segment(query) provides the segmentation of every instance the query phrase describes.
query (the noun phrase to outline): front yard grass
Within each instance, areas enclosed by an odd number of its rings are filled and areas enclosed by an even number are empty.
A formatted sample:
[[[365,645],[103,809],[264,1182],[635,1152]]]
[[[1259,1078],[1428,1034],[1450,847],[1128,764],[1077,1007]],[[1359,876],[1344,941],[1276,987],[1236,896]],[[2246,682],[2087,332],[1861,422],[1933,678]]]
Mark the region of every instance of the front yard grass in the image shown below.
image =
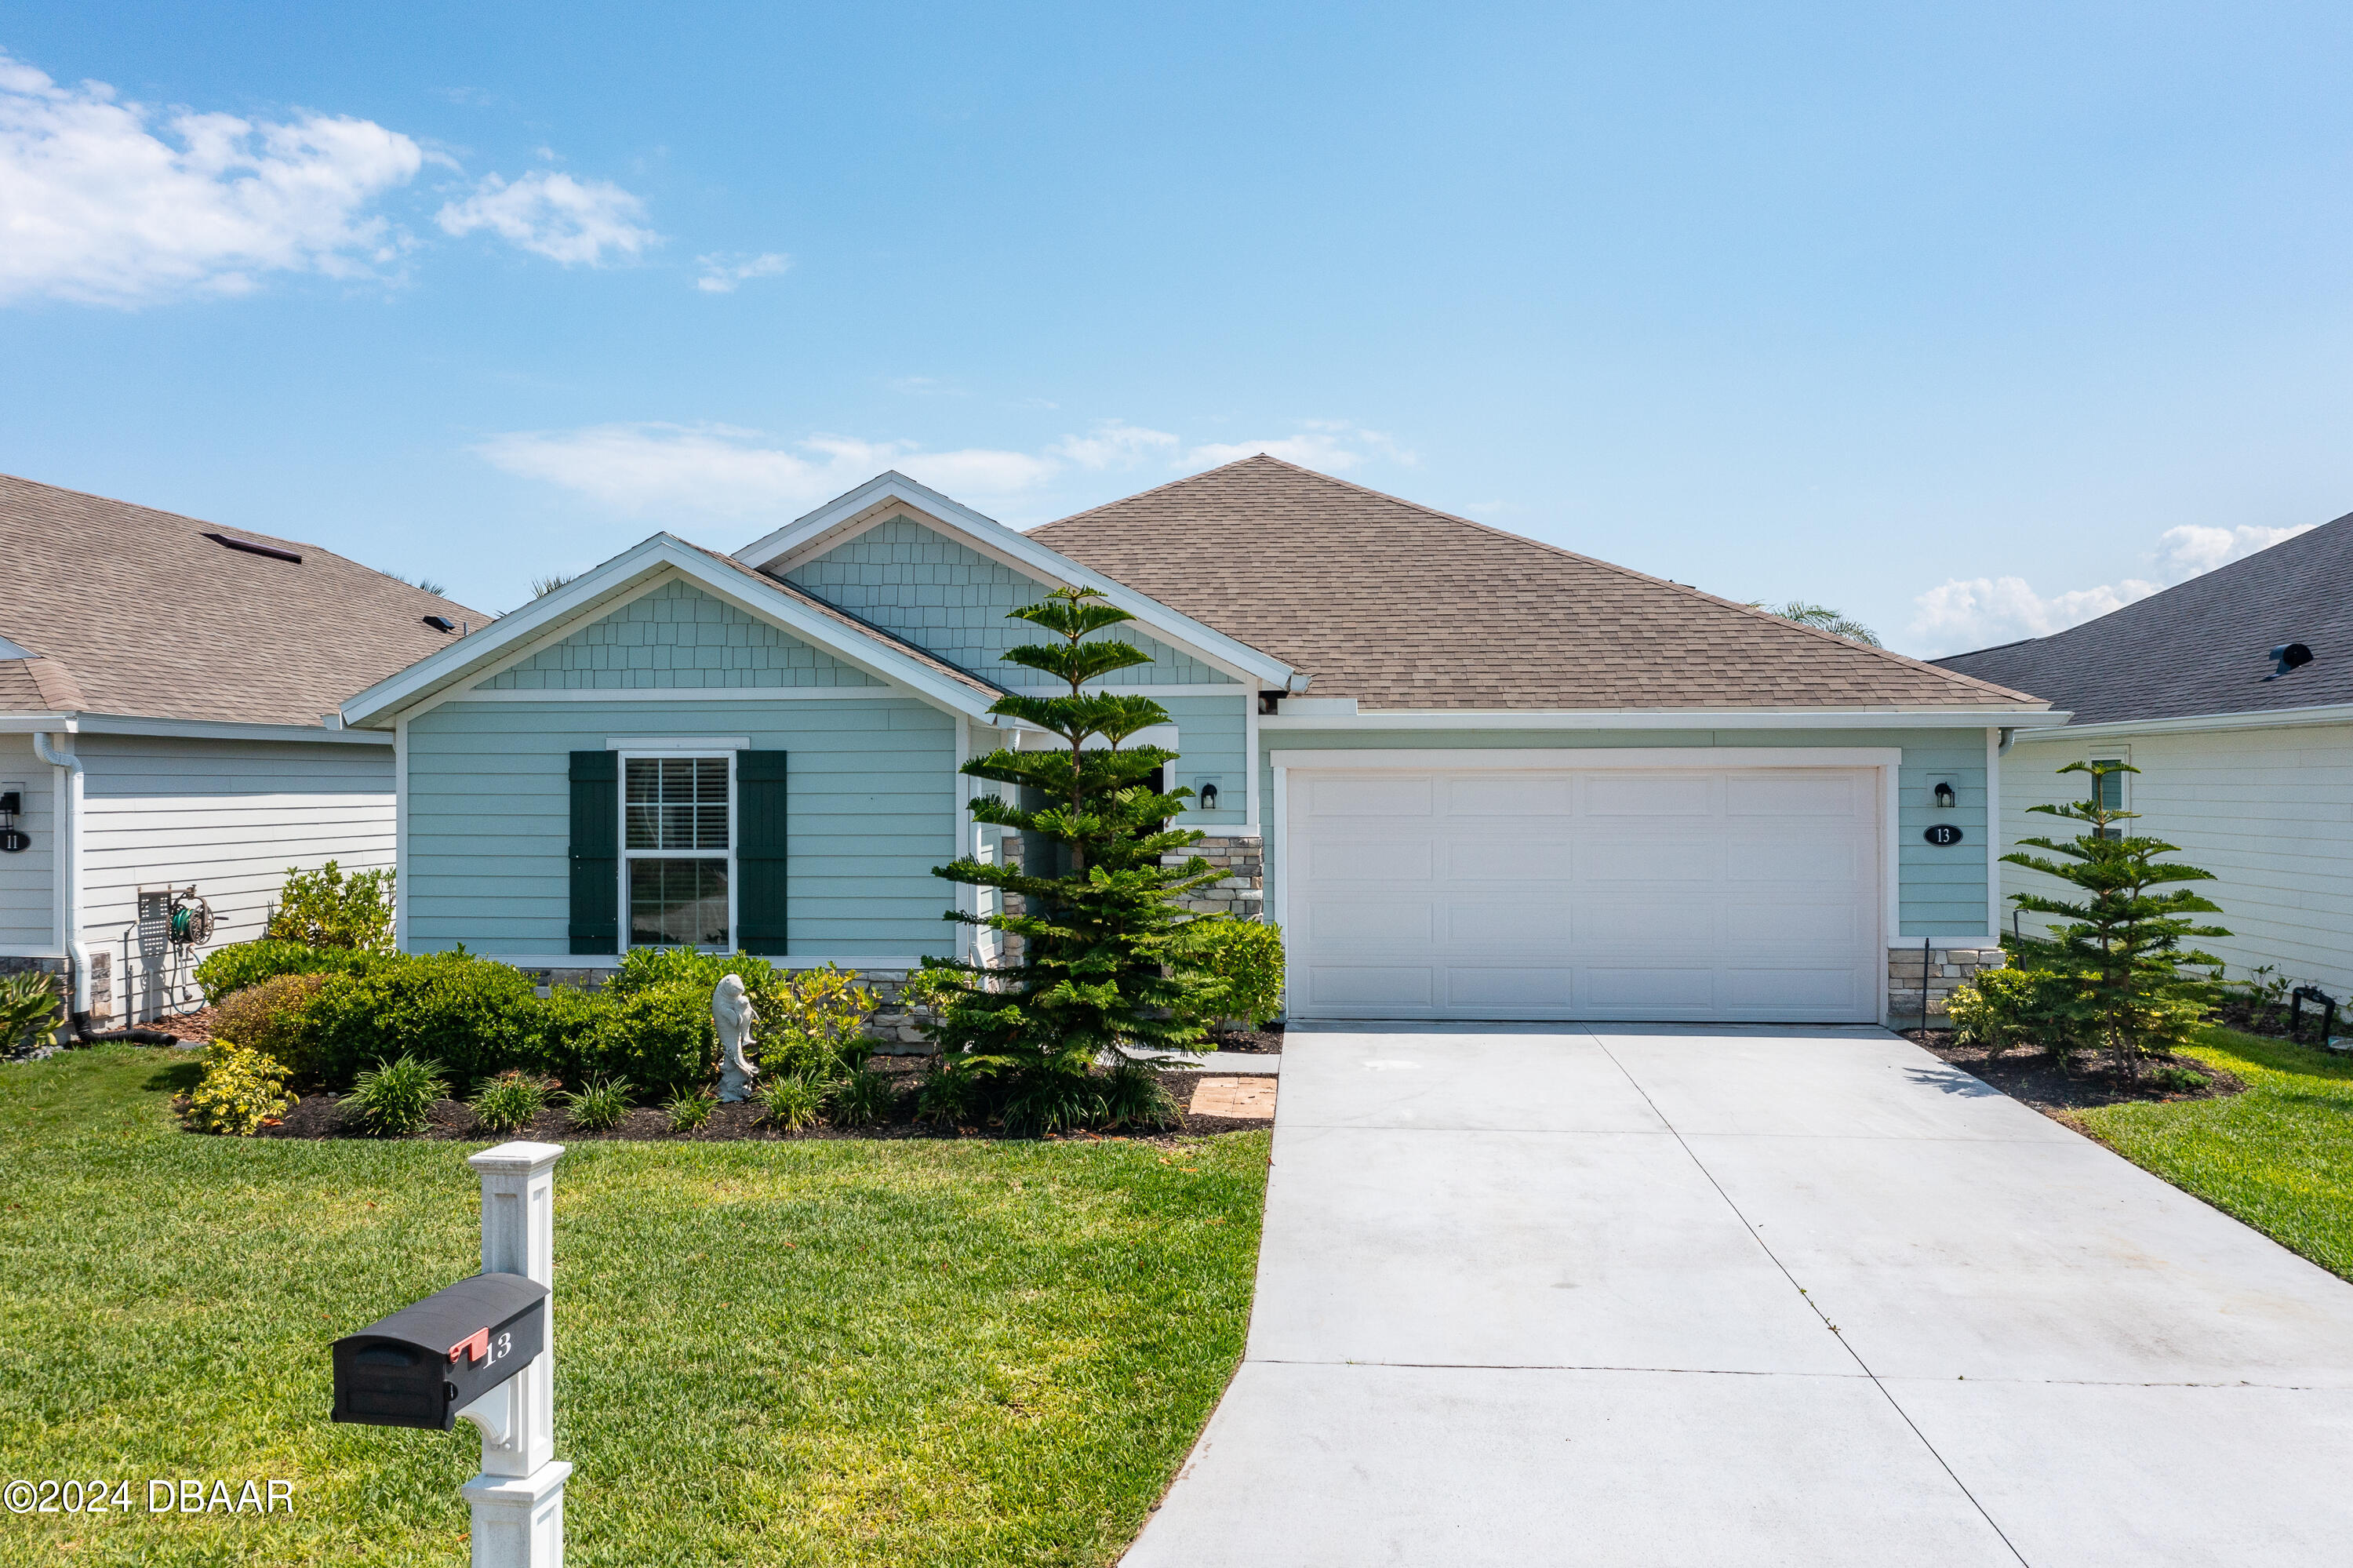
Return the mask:
[[[2212,1028],[2187,1054],[2245,1080],[2245,1093],[2212,1099],[2122,1104],[2069,1112],[2070,1119],[2135,1162],[2221,1209],[2341,1276],[2353,1279],[2353,1061],[2316,1048]]]
[[[576,1564],[1092,1564],[1114,1561],[1185,1455],[1240,1358],[1254,1267],[1269,1138],[1250,1132],[1164,1148],[1127,1140],[580,1144],[557,1167],[558,1457],[569,1459],[567,1561]],[[293,1481],[294,1516],[0,1515],[0,1563],[458,1564],[468,1522],[456,1488],[477,1469],[478,1436],[332,1425],[329,1341],[476,1268],[480,1200],[464,1144],[216,1139],[178,1132],[164,1102],[195,1076],[185,1054],[111,1045],[0,1070],[0,1478],[126,1478],[142,1503],[147,1478]]]

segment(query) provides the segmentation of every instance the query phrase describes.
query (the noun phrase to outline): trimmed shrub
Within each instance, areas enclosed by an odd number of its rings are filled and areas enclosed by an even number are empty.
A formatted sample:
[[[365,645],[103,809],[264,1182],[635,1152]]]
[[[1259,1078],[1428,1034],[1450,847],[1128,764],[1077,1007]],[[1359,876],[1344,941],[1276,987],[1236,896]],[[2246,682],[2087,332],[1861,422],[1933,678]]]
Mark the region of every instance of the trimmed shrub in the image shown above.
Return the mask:
[[[54,977],[38,971],[28,971],[0,978],[0,1055],[14,1053],[37,1033],[52,1030],[62,1016],[62,986]]]
[[[527,1127],[545,1108],[547,1093],[544,1084],[522,1071],[511,1070],[494,1077],[478,1092],[470,1107],[482,1128],[494,1132],[512,1133]]]
[[[234,944],[216,949],[196,964],[193,974],[209,1004],[217,1005],[224,998],[269,979],[287,974],[325,974],[364,971],[381,962],[395,961],[391,955],[371,951],[314,948],[295,942],[263,940]]]
[[[353,1092],[341,1102],[367,1131],[379,1136],[403,1136],[423,1131],[427,1124],[427,1111],[434,1102],[448,1097],[449,1087],[430,1062],[406,1054],[359,1074]]]
[[[1280,927],[1267,921],[1209,916],[1186,928],[1203,964],[1226,988],[1214,1005],[1223,1017],[1240,1019],[1254,1030],[1282,1010],[1285,976],[1282,938]]]
[[[571,1124],[585,1131],[603,1131],[618,1124],[631,1107],[631,1086],[622,1078],[596,1078],[566,1097],[565,1102]]]
[[[207,1047],[203,1059],[204,1075],[180,1110],[185,1124],[197,1130],[248,1138],[277,1118],[294,1101],[283,1089],[288,1069],[270,1055],[218,1039]]]
[[[213,1031],[216,1037],[231,1040],[274,1058],[300,1079],[309,1078],[314,1071],[314,1033],[307,1008],[328,981],[323,974],[289,972],[232,992],[216,1006]]]
[[[1957,1042],[1983,1045],[1998,1053],[2020,1046],[2043,1049],[2063,1059],[2085,1043],[2094,1024],[2080,977],[2055,969],[2007,967],[1981,972],[1975,980],[1956,988],[1947,1005]]]
[[[458,952],[382,959],[364,971],[332,977],[304,1011],[311,1030],[314,1070],[327,1083],[348,1083],[363,1064],[391,1054],[410,1055],[437,1065],[456,1082],[472,1082],[536,1062],[542,1042],[542,1019],[533,982],[519,969]]]
[[[711,1080],[716,1069],[716,1037],[708,992],[697,980],[663,982],[631,993],[554,991],[539,1011],[539,1034],[547,1065],[567,1083],[578,1086],[598,1077],[624,1078],[662,1097],[698,1091]]]
[[[336,949],[389,949],[392,938],[394,871],[385,868],[346,875],[333,859],[314,872],[290,867],[281,887],[279,904],[264,931],[264,938]]]
[[[706,1015],[712,992],[724,975],[734,974],[742,980],[758,1018],[748,1054],[764,1072],[829,1074],[860,1065],[870,1048],[862,1036],[865,1021],[877,1005],[874,994],[834,965],[797,973],[780,971],[765,959],[744,954],[717,954],[674,948],[631,948],[600,995],[628,999],[662,987],[691,986],[698,991]]]

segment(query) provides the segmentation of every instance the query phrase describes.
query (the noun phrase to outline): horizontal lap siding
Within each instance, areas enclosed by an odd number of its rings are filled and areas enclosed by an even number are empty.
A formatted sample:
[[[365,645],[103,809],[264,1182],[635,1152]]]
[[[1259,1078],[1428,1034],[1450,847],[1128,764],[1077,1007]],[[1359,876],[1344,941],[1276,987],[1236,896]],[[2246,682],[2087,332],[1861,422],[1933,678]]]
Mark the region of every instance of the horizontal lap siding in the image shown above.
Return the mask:
[[[431,711],[409,726],[408,942],[416,949],[464,945],[483,954],[559,955],[568,948],[569,753],[626,736],[747,736],[755,748],[787,752],[789,947],[794,957],[892,956],[953,951],[955,929],[941,918],[954,893],[929,871],[954,857],[954,718],[910,698],[847,698],[734,703],[451,703]]]
[[[2338,995],[2353,989],[2353,725],[2133,737],[2097,748],[2103,757],[2126,753],[2140,773],[2128,777],[2129,808],[2142,814],[2126,828],[2181,846],[2177,860],[2217,873],[2217,881],[2193,885],[2223,908],[2212,920],[2233,935],[2199,942],[2226,960],[2233,976],[2269,963],[2296,980],[2314,980]],[[2054,771],[2069,760],[2088,759],[2094,749],[2080,738],[2033,744],[2021,739],[2004,761],[2005,850],[2027,835],[2067,839],[2079,830],[2073,822],[2028,810],[2029,805],[2075,800],[2086,793],[2086,776]],[[2063,897],[2066,885],[2021,867],[2004,866],[2004,895],[2029,891]]]
[[[343,743],[254,742],[83,735],[76,747],[84,765],[84,940],[111,952],[132,1010],[142,1017],[182,999],[166,991],[188,978],[164,958],[141,953],[138,929],[138,889],[194,885],[216,915],[213,948],[261,936],[290,868],[311,870],[332,859],[349,872],[391,867],[395,860],[394,768],[392,747]]]
[[[52,956],[59,951],[54,919],[55,820],[51,810],[55,768],[38,759],[28,735],[0,735],[0,784],[22,786],[26,810],[16,824],[31,837],[31,846],[16,853],[0,853],[0,953],[26,950]]]
[[[1248,790],[1246,712],[1243,702],[1256,703],[1254,694],[1245,696],[1172,696],[1158,699],[1178,726],[1180,759],[1173,766],[1174,782],[1190,786],[1198,776],[1215,776],[1219,781],[1219,810],[1200,811],[1196,801],[1181,821],[1184,824],[1208,831],[1245,824]]]
[[[1262,827],[1269,836],[1269,900],[1278,873],[1272,839],[1273,784],[1270,755],[1273,750],[1422,749],[1435,750],[1560,749],[1564,767],[1575,767],[1574,753],[1588,749],[1733,747],[1902,748],[1897,835],[1901,933],[1909,936],[1983,936],[1987,926],[1985,731],[1979,730],[1751,730],[1630,731],[1398,730],[1356,732],[1261,728]],[[1947,849],[1927,844],[1921,835],[1933,821],[1947,821],[1964,830],[1963,842]],[[1955,785],[1958,804],[1949,810],[1931,805],[1932,779],[1948,776]]]

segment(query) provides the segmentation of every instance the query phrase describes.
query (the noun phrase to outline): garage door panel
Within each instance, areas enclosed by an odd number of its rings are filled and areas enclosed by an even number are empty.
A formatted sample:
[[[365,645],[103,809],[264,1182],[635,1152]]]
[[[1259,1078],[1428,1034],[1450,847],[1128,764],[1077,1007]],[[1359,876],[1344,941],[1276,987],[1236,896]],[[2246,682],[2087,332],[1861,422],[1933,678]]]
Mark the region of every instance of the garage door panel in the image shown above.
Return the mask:
[[[1589,839],[1578,844],[1577,873],[1579,882],[1651,885],[1679,883],[1712,883],[1719,877],[1724,861],[1722,845],[1712,841],[1637,839],[1617,842]]]
[[[1610,774],[1585,776],[1585,814],[1599,817],[1706,817],[1715,814],[1719,785],[1713,777],[1685,775]]]
[[[1858,815],[1860,779],[1851,775],[1778,775],[1768,773],[1729,777],[1726,786],[1726,813],[1732,816],[1801,817],[1847,819]]]
[[[1312,1006],[1343,1010],[1398,1006],[1429,1009],[1435,1000],[1432,970],[1429,967],[1311,965],[1304,971]]]
[[[1316,884],[1373,884],[1387,885],[1401,881],[1429,882],[1436,865],[1436,846],[1427,837],[1382,836],[1351,833],[1328,837],[1319,835],[1305,841],[1301,856],[1306,878]]]
[[[1567,777],[1531,777],[1513,775],[1452,776],[1443,779],[1441,802],[1447,813],[1455,817],[1503,817],[1516,821],[1550,816],[1567,817],[1574,813],[1574,782]]]
[[[1450,953],[1551,953],[1574,942],[1575,906],[1563,903],[1528,904],[1479,901],[1445,904],[1442,916],[1445,948]]]
[[[1303,768],[1292,774],[1287,851],[1294,1011],[1302,1017],[1556,1018],[1852,1022],[1876,1018],[1882,973],[1878,776],[1869,769],[1590,769],[1491,773],[1448,769],[1349,774],[1340,763],[1329,774]]]
[[[1575,874],[1574,845],[1567,840],[1552,842],[1477,838],[1448,840],[1441,851],[1442,876],[1449,882],[1515,882],[1549,880],[1567,883]]]
[[[1428,817],[1432,813],[1436,781],[1428,776],[1310,776],[1305,789],[1304,810],[1320,818],[1343,818],[1352,816],[1392,816]]]
[[[1715,1006],[1715,970],[1694,967],[1661,967],[1590,968],[1586,971],[1588,1003],[1594,1009],[1627,1015],[1654,1014],[1670,1015],[1695,1012],[1702,1017],[1711,1014]]]
[[[1449,1009],[1468,1012],[1490,1010],[1538,1010],[1558,1016],[1558,1010],[1572,1010],[1577,1002],[1572,971],[1560,969],[1450,967],[1445,971],[1445,999]]]

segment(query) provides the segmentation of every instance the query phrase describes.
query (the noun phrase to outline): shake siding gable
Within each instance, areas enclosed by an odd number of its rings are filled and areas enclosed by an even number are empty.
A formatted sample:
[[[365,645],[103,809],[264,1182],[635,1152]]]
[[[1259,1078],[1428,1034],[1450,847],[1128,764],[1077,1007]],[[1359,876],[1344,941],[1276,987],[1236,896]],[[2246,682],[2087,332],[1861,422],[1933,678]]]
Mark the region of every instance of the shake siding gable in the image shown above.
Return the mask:
[[[956,840],[954,717],[914,699],[880,695],[807,702],[701,700],[671,708],[657,701],[449,703],[409,723],[408,942],[413,950],[437,950],[460,944],[491,957],[565,955],[569,946],[570,755],[620,737],[746,736],[753,749],[789,753],[791,795],[785,856],[789,956],[800,960],[953,953],[955,928],[942,918],[954,892],[929,871],[955,858]]]
[[[1047,678],[1001,661],[1006,649],[1039,640],[1040,633],[1027,622],[1007,619],[1010,611],[1043,598],[1050,587],[904,516],[888,519],[786,574],[786,581],[970,672],[1009,684],[1044,684]],[[1115,673],[1099,683],[1109,686],[1230,683],[1230,677],[1130,627],[1107,633],[1140,646],[1155,662]]]
[[[684,582],[672,581],[642,595],[530,659],[476,683],[480,691],[884,687],[884,683]]]

